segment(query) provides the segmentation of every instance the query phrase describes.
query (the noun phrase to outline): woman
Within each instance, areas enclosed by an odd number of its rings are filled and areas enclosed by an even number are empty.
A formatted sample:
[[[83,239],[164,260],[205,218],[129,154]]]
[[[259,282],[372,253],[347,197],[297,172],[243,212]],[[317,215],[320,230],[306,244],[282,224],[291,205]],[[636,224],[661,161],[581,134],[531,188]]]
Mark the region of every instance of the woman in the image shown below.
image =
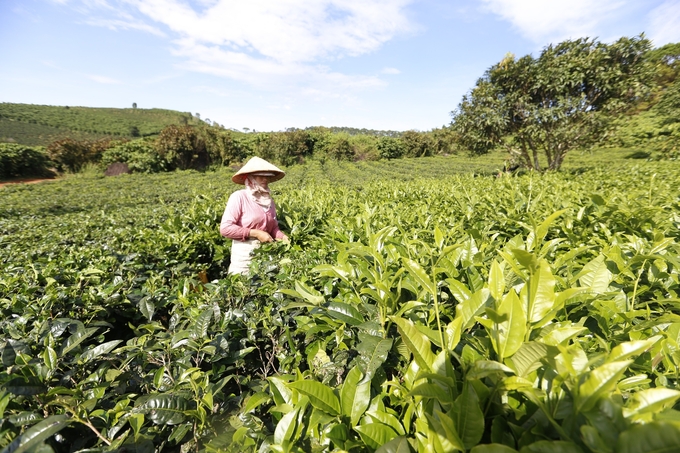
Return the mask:
[[[276,208],[268,186],[270,182],[277,181],[286,176],[284,172],[272,164],[258,157],[253,157],[231,178],[234,183],[246,185],[244,189],[236,191],[230,195],[220,226],[221,235],[232,239],[231,262],[228,270],[228,274],[248,274],[251,257],[251,252],[263,242],[271,242],[275,240],[288,240],[287,236],[279,229],[276,217]]]

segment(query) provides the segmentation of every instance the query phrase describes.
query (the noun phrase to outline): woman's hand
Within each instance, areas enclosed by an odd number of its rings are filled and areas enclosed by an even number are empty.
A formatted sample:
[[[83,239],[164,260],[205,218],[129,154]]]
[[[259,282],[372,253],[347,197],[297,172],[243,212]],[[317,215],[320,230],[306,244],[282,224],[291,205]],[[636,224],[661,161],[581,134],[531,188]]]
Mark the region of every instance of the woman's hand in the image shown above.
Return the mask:
[[[270,234],[264,231],[255,229],[251,229],[249,235],[249,237],[258,239],[259,241],[263,243],[268,242],[273,242],[273,239]]]

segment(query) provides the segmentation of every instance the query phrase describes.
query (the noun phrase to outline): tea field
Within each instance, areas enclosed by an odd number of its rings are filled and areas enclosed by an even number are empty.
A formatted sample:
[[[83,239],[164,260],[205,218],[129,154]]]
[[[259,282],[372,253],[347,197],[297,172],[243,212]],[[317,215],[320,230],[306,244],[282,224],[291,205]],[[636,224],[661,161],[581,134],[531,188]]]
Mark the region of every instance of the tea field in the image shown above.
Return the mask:
[[[594,157],[582,157],[558,173],[495,176],[504,161],[443,157],[371,162],[314,162],[288,168],[287,178],[273,185],[281,225],[292,241],[260,247],[253,262],[253,277],[226,276],[231,242],[219,236],[218,226],[228,195],[236,189],[227,170],[120,176],[77,175],[44,184],[6,186],[0,189],[0,443],[1,453],[41,452],[349,452],[596,453],[670,452],[680,450],[680,285],[680,164]]]

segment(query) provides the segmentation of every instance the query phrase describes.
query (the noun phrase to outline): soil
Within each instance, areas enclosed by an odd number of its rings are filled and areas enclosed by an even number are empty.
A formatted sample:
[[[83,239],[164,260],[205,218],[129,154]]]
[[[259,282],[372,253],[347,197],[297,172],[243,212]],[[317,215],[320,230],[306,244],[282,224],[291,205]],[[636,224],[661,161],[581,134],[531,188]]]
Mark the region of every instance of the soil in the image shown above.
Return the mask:
[[[55,178],[18,178],[2,181],[0,181],[0,187],[4,187],[5,185],[12,184],[20,184],[18,183],[26,184],[31,184],[44,182],[49,181],[55,181]]]

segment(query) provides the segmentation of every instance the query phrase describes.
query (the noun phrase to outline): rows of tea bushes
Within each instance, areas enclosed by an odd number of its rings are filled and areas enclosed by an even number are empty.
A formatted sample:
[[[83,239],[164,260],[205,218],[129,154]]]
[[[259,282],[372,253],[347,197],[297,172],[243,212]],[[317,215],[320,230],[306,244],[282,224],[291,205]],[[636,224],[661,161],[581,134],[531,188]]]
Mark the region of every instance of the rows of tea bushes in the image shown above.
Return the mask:
[[[441,157],[406,161],[334,164],[317,162],[289,168],[287,178],[273,185],[281,225],[292,241],[263,246],[256,252],[252,277],[226,276],[230,246],[217,229],[229,193],[236,189],[226,172],[183,172],[103,178],[81,175],[39,185],[15,185],[0,189],[0,447],[5,452],[139,451],[262,452],[600,452],[674,451],[680,444],[679,341],[680,167],[674,163],[623,161],[605,166],[583,166],[559,173],[496,177],[491,171],[466,172],[455,160]]]

